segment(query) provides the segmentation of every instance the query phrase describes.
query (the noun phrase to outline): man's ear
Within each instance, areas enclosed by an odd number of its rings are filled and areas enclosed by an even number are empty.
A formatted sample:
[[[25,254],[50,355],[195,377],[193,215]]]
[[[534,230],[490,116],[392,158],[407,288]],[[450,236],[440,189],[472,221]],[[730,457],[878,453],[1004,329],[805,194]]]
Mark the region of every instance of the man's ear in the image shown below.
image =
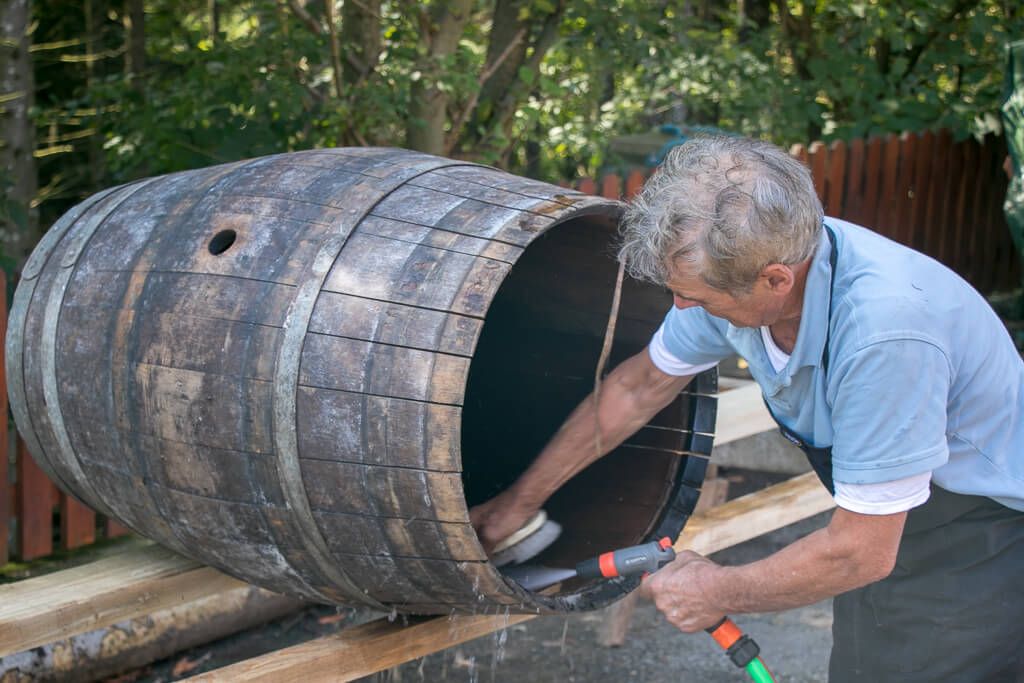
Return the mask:
[[[793,269],[789,266],[782,264],[775,263],[767,265],[761,272],[759,278],[759,283],[763,286],[767,288],[769,292],[775,295],[786,295],[793,289],[796,279],[796,275]]]

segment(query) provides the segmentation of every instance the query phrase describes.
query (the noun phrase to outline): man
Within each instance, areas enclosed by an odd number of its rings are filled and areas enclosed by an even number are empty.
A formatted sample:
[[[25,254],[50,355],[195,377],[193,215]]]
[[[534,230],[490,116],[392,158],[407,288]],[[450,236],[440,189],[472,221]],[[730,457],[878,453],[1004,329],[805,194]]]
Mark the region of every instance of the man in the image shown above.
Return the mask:
[[[1022,681],[1024,671],[1024,366],[1001,322],[975,290],[941,264],[857,226],[823,216],[808,170],[776,146],[741,138],[701,138],[676,147],[624,216],[620,257],[634,277],[664,283],[674,295],[674,306],[646,350],[617,367],[604,382],[598,416],[605,453],[647,422],[699,372],[736,353],[745,358],[783,432],[800,443],[838,506],[827,526],[752,564],[727,568],[686,550],[676,561],[645,580],[642,589],[673,624],[688,633],[703,629],[728,614],[789,609],[835,596],[831,681]],[[532,465],[508,490],[470,512],[486,548],[513,532],[563,483],[595,459],[595,404],[590,397],[577,408]]]

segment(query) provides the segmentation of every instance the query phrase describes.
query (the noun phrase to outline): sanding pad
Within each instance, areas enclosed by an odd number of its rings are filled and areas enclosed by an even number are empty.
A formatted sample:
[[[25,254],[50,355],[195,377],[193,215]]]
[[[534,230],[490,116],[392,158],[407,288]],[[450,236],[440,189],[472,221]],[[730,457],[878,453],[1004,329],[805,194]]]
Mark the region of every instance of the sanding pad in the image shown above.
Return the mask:
[[[544,510],[539,510],[523,527],[497,544],[490,561],[497,567],[514,563],[519,564],[538,555],[555,541],[561,533],[561,526],[552,520],[548,519]]]

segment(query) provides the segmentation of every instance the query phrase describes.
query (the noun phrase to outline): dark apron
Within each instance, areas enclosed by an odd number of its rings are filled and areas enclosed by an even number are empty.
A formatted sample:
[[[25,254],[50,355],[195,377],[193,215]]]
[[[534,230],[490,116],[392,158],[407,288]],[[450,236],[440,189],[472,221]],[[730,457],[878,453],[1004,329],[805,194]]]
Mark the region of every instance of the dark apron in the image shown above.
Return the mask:
[[[830,660],[830,683],[873,682],[1024,683],[1024,514],[985,497],[956,494],[932,484],[930,500],[908,512],[894,570],[887,578],[833,598],[833,648]],[[774,417],[783,435],[803,450],[818,477],[833,496],[831,447],[813,447]],[[835,234],[826,226],[832,243],[829,315],[837,258]],[[829,333],[827,329],[822,364],[825,375],[828,371]]]

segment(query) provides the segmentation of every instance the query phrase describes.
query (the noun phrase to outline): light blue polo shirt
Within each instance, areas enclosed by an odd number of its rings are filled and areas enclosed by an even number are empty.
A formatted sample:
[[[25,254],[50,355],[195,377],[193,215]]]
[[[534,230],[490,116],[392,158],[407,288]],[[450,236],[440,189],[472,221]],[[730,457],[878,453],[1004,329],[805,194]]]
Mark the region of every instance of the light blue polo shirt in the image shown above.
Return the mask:
[[[735,353],[745,359],[777,419],[816,447],[832,446],[833,478],[852,485],[886,482],[932,471],[932,481],[945,489],[963,494],[986,495],[1014,509],[1024,510],[1024,364],[1004,326],[984,298],[952,271],[926,256],[848,222],[826,218],[837,240],[837,264],[829,316],[830,238],[824,229],[808,273],[798,337],[787,366],[777,373],[769,360],[759,328],[738,328],[698,307],[670,310],[662,327],[664,347],[679,360],[695,365],[718,361]],[[821,363],[827,326],[831,328],[827,379]]]

